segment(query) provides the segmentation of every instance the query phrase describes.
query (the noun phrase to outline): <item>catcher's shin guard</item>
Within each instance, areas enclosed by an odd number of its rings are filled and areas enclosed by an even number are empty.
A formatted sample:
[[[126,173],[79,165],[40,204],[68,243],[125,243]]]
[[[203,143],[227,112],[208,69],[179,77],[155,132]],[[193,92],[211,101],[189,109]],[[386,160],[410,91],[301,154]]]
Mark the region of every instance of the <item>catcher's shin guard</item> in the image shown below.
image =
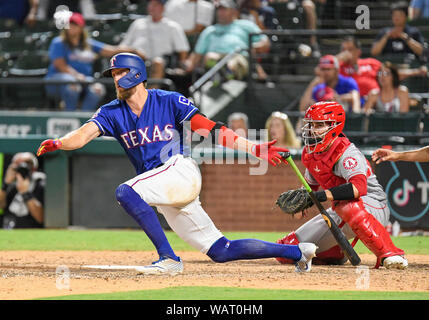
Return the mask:
[[[299,243],[299,241],[294,232],[291,232],[286,236],[281,239],[277,240],[276,243],[281,244],[298,245]],[[297,261],[290,259],[279,257],[274,258],[280,263],[283,264],[293,264]]]
[[[357,201],[339,201],[334,203],[333,208],[338,215],[350,226],[353,231],[369,250],[375,254],[377,258],[377,262],[375,268],[379,267],[383,258],[398,255],[403,255],[404,251],[396,247],[393,243],[388,232],[386,230],[384,226],[371,214],[367,212],[361,199]]]

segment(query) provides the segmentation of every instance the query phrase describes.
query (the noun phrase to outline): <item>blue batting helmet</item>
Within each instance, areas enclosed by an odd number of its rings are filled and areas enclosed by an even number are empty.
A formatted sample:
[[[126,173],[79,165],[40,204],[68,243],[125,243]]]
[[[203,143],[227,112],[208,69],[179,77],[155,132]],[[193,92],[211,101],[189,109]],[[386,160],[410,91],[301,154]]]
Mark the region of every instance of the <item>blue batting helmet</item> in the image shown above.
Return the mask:
[[[146,66],[144,62],[138,55],[130,53],[120,53],[113,56],[110,60],[110,67],[102,72],[104,76],[111,76],[111,70],[119,68],[126,68],[130,70],[125,76],[118,80],[118,85],[123,88],[128,89],[137,85],[142,82],[147,80]]]

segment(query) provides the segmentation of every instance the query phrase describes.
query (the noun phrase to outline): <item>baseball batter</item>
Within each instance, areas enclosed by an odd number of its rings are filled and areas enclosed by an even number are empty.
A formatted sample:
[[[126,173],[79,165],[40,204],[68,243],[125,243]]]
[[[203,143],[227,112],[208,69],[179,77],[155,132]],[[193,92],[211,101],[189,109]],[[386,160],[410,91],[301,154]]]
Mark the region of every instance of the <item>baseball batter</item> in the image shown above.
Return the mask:
[[[183,123],[190,120],[191,130],[223,146],[247,152],[275,166],[283,161],[278,152],[288,150],[272,146],[276,141],[260,144],[255,144],[237,135],[220,123],[216,123],[206,118],[188,99],[177,93],[154,89],[146,90],[147,76],[144,61],[134,54],[122,53],[111,57],[110,68],[104,71],[104,76],[112,76],[116,87],[117,99],[101,107],[83,126],[59,139],[42,141],[38,151],[38,155],[59,149],[66,150],[74,150],[82,147],[98,136],[113,136],[120,143],[136,170],[137,176],[121,184],[116,190],[116,198],[125,211],[135,219],[151,240],[160,256],[159,260],[141,269],[143,273],[164,273],[173,275],[183,272],[183,262],[174,252],[168,241],[156,215],[151,206],[155,206],[165,217],[171,228],[185,241],[195,248],[206,254],[215,262],[225,262],[233,260],[281,257],[293,260],[296,264],[296,271],[310,271],[311,261],[317,247],[310,243],[301,243],[297,245],[285,245],[253,239],[228,240],[216,227],[201,205],[199,198],[201,187],[201,175],[197,163],[187,155],[183,142]]]
[[[318,201],[332,201],[332,206],[327,211],[341,228],[345,235],[349,239],[356,237],[362,241],[377,257],[376,269],[381,263],[384,267],[403,269],[407,267],[408,263],[404,256],[404,251],[396,248],[384,226],[388,223],[390,214],[387,204],[387,197],[364,155],[342,133],[345,122],[345,113],[341,105],[336,102],[320,102],[309,107],[305,114],[303,132],[303,138],[305,145],[302,155],[302,161],[306,168],[305,179],[314,191],[321,187],[321,191],[315,192]],[[313,261],[318,264],[343,264],[347,260],[341,250],[321,215],[318,215],[277,242],[285,244],[297,244],[303,241],[315,243],[319,248]],[[286,212],[290,213],[304,210],[314,204],[304,188],[283,193],[278,199],[277,203]],[[276,258],[280,263],[288,263],[288,259]]]

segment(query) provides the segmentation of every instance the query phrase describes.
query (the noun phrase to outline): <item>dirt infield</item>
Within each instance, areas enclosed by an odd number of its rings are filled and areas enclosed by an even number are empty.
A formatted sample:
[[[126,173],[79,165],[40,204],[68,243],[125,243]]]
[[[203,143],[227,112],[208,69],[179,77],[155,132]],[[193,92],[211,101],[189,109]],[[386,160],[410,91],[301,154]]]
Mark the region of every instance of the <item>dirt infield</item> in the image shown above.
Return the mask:
[[[296,274],[293,266],[278,264],[274,259],[252,260],[216,264],[200,252],[178,252],[185,264],[184,273],[175,277],[139,275],[131,271],[113,271],[82,269],[82,265],[145,265],[158,258],[154,252],[134,252],[100,251],[96,252],[80,251],[53,251],[49,252],[25,251],[2,251],[0,259],[0,299],[27,299],[75,294],[101,293],[164,288],[174,286],[217,286],[251,288],[280,289],[343,290],[359,290],[364,283],[359,279],[364,272],[369,272],[368,291],[429,291],[429,255],[408,255],[409,269],[402,271],[398,270],[374,269],[375,259],[373,255],[361,255],[362,265],[370,268],[362,270],[347,264],[343,266],[314,266],[310,273]],[[62,273],[56,273],[58,266],[66,266],[70,272],[69,282],[63,281]]]

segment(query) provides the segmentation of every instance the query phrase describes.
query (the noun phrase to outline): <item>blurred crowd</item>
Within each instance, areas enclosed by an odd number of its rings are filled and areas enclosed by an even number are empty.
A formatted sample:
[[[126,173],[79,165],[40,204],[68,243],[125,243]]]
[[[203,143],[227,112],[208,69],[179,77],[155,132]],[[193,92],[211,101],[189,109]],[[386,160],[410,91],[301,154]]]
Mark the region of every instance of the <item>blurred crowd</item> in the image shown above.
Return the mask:
[[[136,53],[146,61],[151,88],[163,88],[163,79],[171,79],[175,85],[176,90],[188,96],[191,84],[227,55],[232,55],[226,64],[212,79],[213,85],[233,79],[245,80],[251,77],[261,82],[269,81],[269,75],[264,68],[263,59],[273,51],[274,37],[266,31],[286,30],[291,26],[282,24],[285,19],[284,8],[300,10],[304,17],[302,28],[315,32],[320,26],[321,14],[331,10],[336,1],[328,0],[128,0],[17,0],[13,1],[0,0],[1,33],[11,29],[10,23],[30,31],[41,21],[54,21],[58,31],[50,40],[46,53],[50,61],[44,79],[65,82],[61,84],[50,83],[45,86],[46,96],[57,102],[56,106],[62,110],[95,110],[106,95],[106,86],[97,81],[96,74],[100,73],[99,59],[107,59],[116,53],[126,51]],[[347,112],[370,114],[374,112],[409,112],[412,102],[409,88],[404,84],[404,80],[417,77],[428,79],[428,50],[426,41],[418,27],[409,24],[413,21],[429,19],[429,0],[390,2],[390,8],[385,7],[385,15],[390,17],[390,23],[378,29],[378,34],[373,38],[369,54],[363,55],[362,45],[358,37],[348,36],[343,38],[336,54],[327,54],[320,45],[320,37],[315,33],[310,35],[306,44],[300,47],[300,53],[317,61],[312,79],[302,94],[296,109],[303,112],[310,104],[319,101],[336,100],[343,104]],[[115,14],[115,8],[126,8],[131,22],[122,30],[111,20],[96,32],[110,35],[112,41],[105,37],[93,37],[96,19],[111,19],[104,16]],[[276,123],[286,116],[279,111],[275,117],[267,120],[267,129],[276,136]],[[405,57],[421,63],[412,67],[398,57]],[[249,54],[255,57],[251,71],[249,65]],[[119,40],[114,41],[112,30],[120,34]],[[292,136],[287,144],[296,145]],[[289,132],[289,127],[285,124],[285,130]],[[104,27],[111,24],[109,31]],[[249,34],[257,34],[249,39]],[[2,47],[3,53],[8,48]]]

